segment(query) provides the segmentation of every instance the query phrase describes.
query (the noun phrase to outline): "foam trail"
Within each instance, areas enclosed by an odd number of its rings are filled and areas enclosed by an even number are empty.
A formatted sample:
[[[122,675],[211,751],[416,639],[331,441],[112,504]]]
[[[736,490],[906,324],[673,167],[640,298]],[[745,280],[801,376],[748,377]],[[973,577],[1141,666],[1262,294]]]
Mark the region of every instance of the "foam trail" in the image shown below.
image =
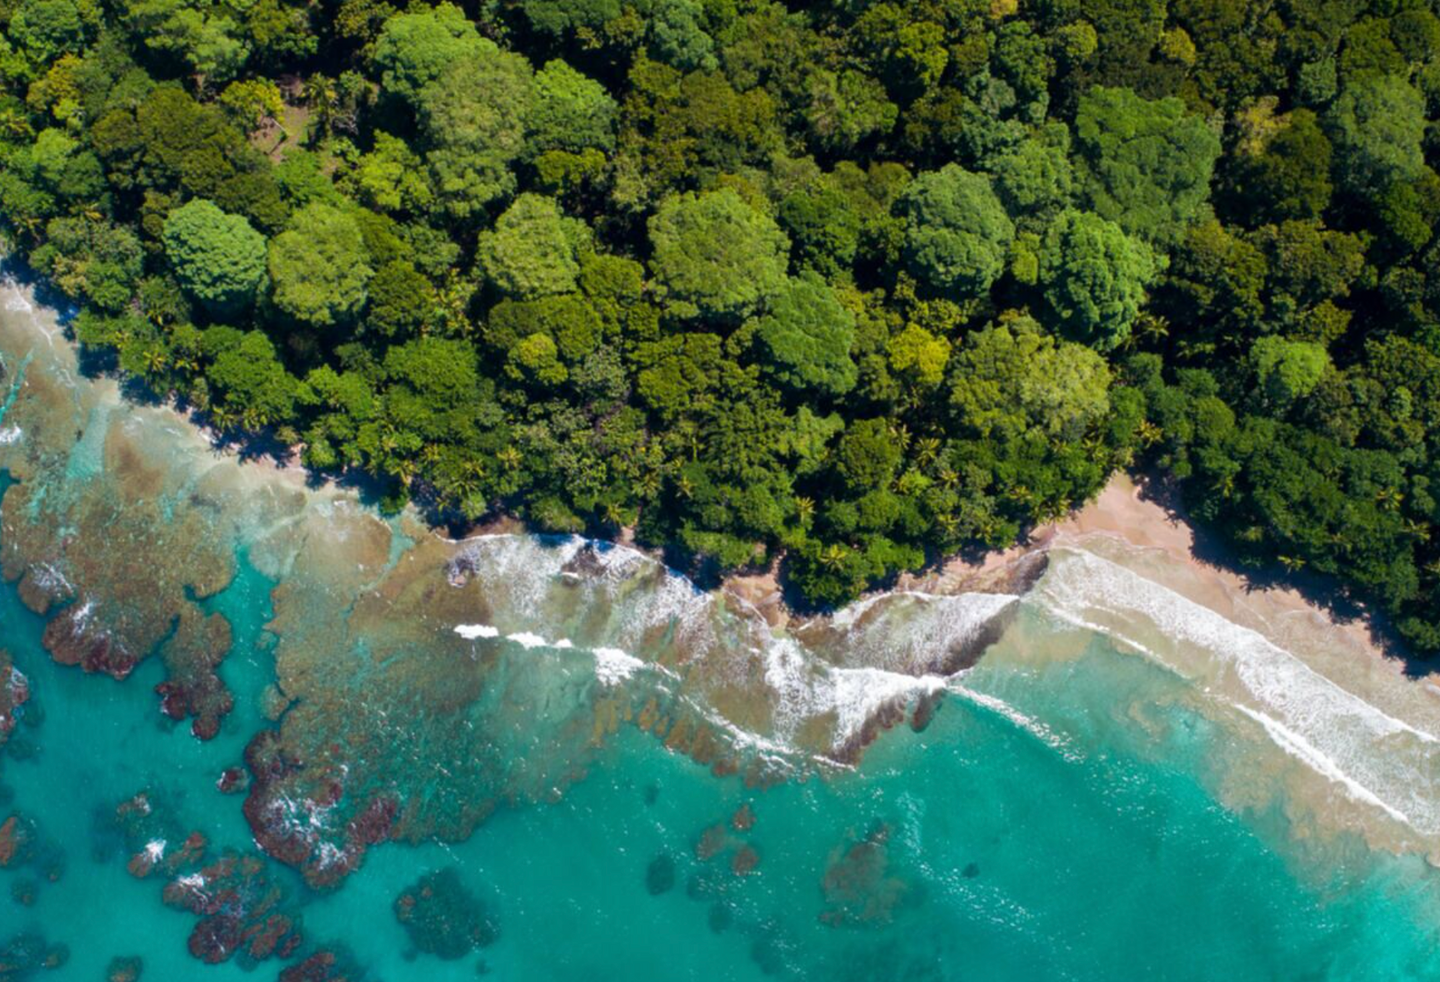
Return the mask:
[[[454,627],[454,632],[467,640],[474,640],[480,638],[496,638],[499,634],[498,629],[490,625],[480,624],[461,624]]]
[[[947,687],[949,691],[973,703],[996,713],[1028,732],[1053,749],[1059,751],[1069,760],[1078,760],[1079,756],[1070,750],[1068,742],[1042,722],[1022,712],[1007,702],[997,697],[977,691],[952,680]]]
[[[645,667],[645,662],[621,650],[613,648],[599,647],[592,650],[596,665],[596,677],[602,683],[608,685],[617,684],[629,678],[639,669]]]
[[[1440,832],[1440,804],[1434,791],[1440,778],[1440,742],[1432,731],[1396,717],[1344,687],[1269,638],[1133,570],[1082,548],[1054,548],[1051,568],[1032,593],[1030,602],[1056,619],[1087,627],[1123,643],[1208,690],[1238,685],[1254,701],[1240,709],[1257,720],[1277,747],[1304,761],[1326,779],[1342,783],[1360,800],[1430,836]],[[1134,636],[1150,637],[1152,631],[1160,639],[1153,644],[1138,643]]]
[[[1398,821],[1407,825],[1412,824],[1406,815],[1386,802],[1368,788],[1346,773],[1334,761],[1295,732],[1273,718],[1240,704],[1234,704],[1236,708],[1260,724],[1275,742],[1289,753],[1332,781],[1341,785],[1356,799],[1381,809]]]

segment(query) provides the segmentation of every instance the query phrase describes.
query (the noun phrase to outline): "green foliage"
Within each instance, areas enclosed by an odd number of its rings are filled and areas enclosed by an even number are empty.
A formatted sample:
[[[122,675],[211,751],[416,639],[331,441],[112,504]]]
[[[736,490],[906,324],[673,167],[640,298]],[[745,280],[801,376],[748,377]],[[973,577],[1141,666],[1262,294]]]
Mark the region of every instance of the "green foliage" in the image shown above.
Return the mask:
[[[1330,358],[1324,347],[1313,342],[1288,340],[1274,335],[1259,338],[1252,347],[1251,355],[1259,381],[1268,397],[1282,404],[1287,404],[1312,393],[1331,366]]]
[[[858,369],[849,354],[855,335],[855,318],[818,274],[805,273],[789,282],[772,300],[765,315],[756,322],[755,337],[763,353],[764,364],[779,382],[798,392],[835,396],[848,392],[855,384]]]
[[[204,199],[195,199],[170,213],[164,223],[163,240],[167,257],[181,285],[206,307],[221,315],[237,312],[249,306],[263,287],[266,275],[266,239],[242,216],[228,214]]]
[[[973,297],[986,291],[1004,268],[1005,251],[1014,236],[1014,226],[994,190],[990,178],[950,164],[940,170],[919,175],[900,200],[906,219],[905,262],[914,275],[939,293],[958,300]]]
[[[1075,122],[1077,163],[1081,184],[1090,207],[1102,217],[1117,223],[1129,232],[1161,242],[1174,241],[1185,224],[1197,219],[1209,196],[1209,182],[1221,148],[1219,139],[1201,118],[1187,114],[1184,103],[1176,97],[1147,101],[1128,89],[1096,87],[1080,97]]]
[[[1063,333],[1104,353],[1115,349],[1129,338],[1132,326],[1144,302],[1147,285],[1154,279],[1156,269],[1150,249],[1142,242],[1127,235],[1120,226],[1091,213],[1068,210],[1059,215],[1046,232],[1039,255],[1039,281],[1050,313]]]
[[[749,205],[731,188],[703,193],[678,195],[663,201],[649,223],[653,271],[670,311],[680,318],[702,318],[720,323],[737,323],[779,292],[785,283],[789,242],[772,218]]]
[[[497,50],[493,44],[482,37],[460,8],[450,3],[442,3],[432,8],[422,8],[395,16],[386,21],[374,46],[373,63],[379,70],[382,89],[386,94],[413,104],[420,102],[422,90],[441,79],[447,70],[458,64],[492,55]]]
[[[453,218],[467,219],[478,214],[483,207],[511,193],[517,181],[510,165],[524,152],[526,125],[533,99],[533,76],[528,62],[522,57],[501,49],[482,38],[472,53],[447,65],[434,80],[422,85],[416,97],[418,113],[431,148],[426,156],[435,195]]]
[[[359,225],[352,215],[328,205],[313,204],[295,213],[286,229],[269,243],[268,267],[275,305],[291,317],[322,327],[353,319],[363,306],[372,271]]]
[[[942,553],[1002,545],[1093,495],[1116,467],[1158,468],[1178,481],[1191,514],[1225,538],[1243,560],[1331,574],[1427,652],[1440,647],[1440,251],[1440,177],[1433,171],[1440,111],[1440,16],[1422,2],[1245,4],[1226,0],[942,0],[815,4],[722,0],[484,0],[472,6],[286,0],[13,0],[0,15],[0,214],[7,243],[77,306],[75,336],[154,392],[182,395],[224,429],[300,439],[308,467],[364,470],[397,508],[411,494],[448,522],[506,508],[542,528],[613,535],[619,527],[708,573],[785,557],[789,579],[810,603],[837,603]]]
[[[1074,440],[1101,421],[1110,408],[1108,393],[1111,373],[1103,358],[1086,346],[1056,339],[1042,332],[1032,320],[1022,318],[995,325],[970,335],[955,353],[955,370],[950,402],[964,430],[984,438],[994,434],[1017,436],[1033,430],[1054,438]]]
[[[532,194],[522,195],[498,218],[494,229],[481,234],[477,248],[477,258],[486,278],[505,294],[523,299],[574,291],[580,270],[579,256],[589,245],[589,230],[582,221],[564,216],[554,199]]]
[[[562,60],[548,62],[534,78],[534,104],[528,119],[530,131],[528,143],[533,151],[561,150],[576,153],[589,149],[612,150],[615,143],[615,121],[618,109],[615,101],[601,84],[576,71]]]
[[[1348,187],[1363,195],[1373,194],[1393,182],[1417,177],[1424,164],[1423,137],[1425,125],[1424,99],[1404,78],[1388,75],[1366,76],[1348,84],[1334,104],[1330,120],[1339,154],[1339,174]]]
[[[7,37],[14,41],[35,61],[41,63],[50,62],[62,55],[80,51],[97,26],[100,12],[95,5],[84,0],[23,0],[13,8],[7,30]]]

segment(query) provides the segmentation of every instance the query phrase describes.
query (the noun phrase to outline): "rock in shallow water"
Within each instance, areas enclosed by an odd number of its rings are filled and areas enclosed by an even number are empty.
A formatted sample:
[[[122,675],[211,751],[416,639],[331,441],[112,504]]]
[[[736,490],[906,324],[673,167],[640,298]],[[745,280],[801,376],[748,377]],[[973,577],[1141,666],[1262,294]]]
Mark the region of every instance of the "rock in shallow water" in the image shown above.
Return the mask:
[[[443,959],[458,959],[477,949],[491,944],[498,938],[498,929],[485,904],[464,884],[455,868],[448,867],[423,877],[400,895],[394,903],[395,916],[404,927],[414,947],[421,952],[435,955]]]

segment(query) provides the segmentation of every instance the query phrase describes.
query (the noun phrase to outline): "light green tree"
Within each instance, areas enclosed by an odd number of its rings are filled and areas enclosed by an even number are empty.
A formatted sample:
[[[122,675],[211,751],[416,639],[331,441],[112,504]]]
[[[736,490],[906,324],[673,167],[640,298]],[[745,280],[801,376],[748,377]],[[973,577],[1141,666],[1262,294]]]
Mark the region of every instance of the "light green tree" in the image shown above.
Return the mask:
[[[554,199],[536,194],[521,194],[497,220],[494,228],[481,234],[478,241],[477,258],[483,274],[504,293],[522,300],[574,291],[580,271],[580,255],[590,245],[590,231],[583,221],[565,216]]]
[[[854,387],[858,370],[850,355],[855,333],[855,316],[840,301],[833,289],[816,273],[806,272],[788,282],[770,303],[767,311],[756,323],[755,335],[767,370],[779,381],[792,389],[803,392],[811,391],[833,396],[843,394]]]
[[[286,229],[272,240],[269,249],[268,264],[276,306],[296,319],[320,326],[327,326],[354,318],[365,302],[367,285],[373,273],[359,225],[351,215],[330,205],[312,204],[295,213]]]
[[[1111,371],[1102,357],[1090,348],[1045,334],[1029,317],[1016,317],[969,335],[953,355],[957,363],[950,401],[961,427],[983,438],[994,436],[1016,437],[1035,430],[1052,438],[1074,440],[1108,414]]]
[[[534,101],[528,119],[530,152],[535,153],[558,149],[576,154],[591,148],[608,151],[614,148],[617,105],[604,86],[557,59],[547,63],[534,77]]]
[[[1270,399],[1282,404],[1287,404],[1312,392],[1331,368],[1331,358],[1323,346],[1312,342],[1292,340],[1273,335],[1258,338],[1251,350],[1251,360],[1263,390]]]
[[[238,311],[250,305],[266,281],[266,239],[243,216],[228,214],[206,199],[195,199],[171,212],[164,222],[162,238],[167,256],[182,286],[211,311],[221,315]]]
[[[1147,101],[1127,88],[1095,87],[1080,97],[1075,124],[1079,177],[1090,207],[1103,217],[1144,238],[1166,242],[1175,240],[1186,225],[1198,218],[1209,197],[1211,176],[1221,149],[1220,141],[1203,119],[1187,114],[1185,104],[1177,97]]]
[[[1424,166],[1425,100],[1404,78],[1388,75],[1364,76],[1348,84],[1334,104],[1330,119],[1339,156],[1339,173],[1346,186],[1362,194],[1372,194],[1385,190],[1392,182],[1417,178]]]
[[[442,3],[432,8],[419,8],[414,11],[395,15],[385,22],[374,48],[373,62],[380,70],[382,88],[385,93],[415,103],[424,87],[436,81],[454,64],[486,56],[494,51],[494,44],[481,37],[473,24],[459,7],[449,3]]]
[[[668,197],[649,221],[653,271],[671,312],[683,317],[702,317],[721,323],[737,323],[785,287],[789,240],[770,217],[750,206],[731,187],[699,194],[689,193]]]

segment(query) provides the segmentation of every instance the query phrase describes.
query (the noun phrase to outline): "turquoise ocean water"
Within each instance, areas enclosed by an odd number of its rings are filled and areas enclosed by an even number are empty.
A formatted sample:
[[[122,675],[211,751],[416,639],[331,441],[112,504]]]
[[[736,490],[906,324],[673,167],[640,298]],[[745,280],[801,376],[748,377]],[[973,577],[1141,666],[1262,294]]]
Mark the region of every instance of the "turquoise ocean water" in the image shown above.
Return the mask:
[[[45,341],[43,316],[11,289],[0,341],[12,403],[4,416],[7,481],[30,492],[5,501],[0,639],[31,693],[0,756],[0,820],[18,814],[32,831],[26,857],[0,868],[0,979],[103,980],[116,956],[140,957],[145,979],[268,979],[322,950],[338,959],[299,978],[590,980],[1440,980],[1440,878],[1426,858],[1440,843],[1437,694],[1385,667],[1352,668],[1322,626],[1261,621],[1205,605],[1163,558],[1104,539],[1063,543],[1025,596],[895,596],[782,636],[639,557],[523,538],[444,544],[401,522],[382,523],[336,492],[273,491],[274,477],[221,461],[160,410],[136,410],[70,371],[67,350]],[[152,638],[178,650],[185,614],[148,606],[168,590],[177,607],[228,622],[227,654],[217,671],[234,704],[209,741],[160,713],[155,688],[181,660],[150,654],[122,681],[52,660],[46,620],[69,616],[77,637]],[[227,849],[258,857],[265,889],[216,899],[211,916],[270,897],[301,940],[289,957],[234,954],[205,965],[186,949],[200,917],[162,898],[217,888],[200,863],[165,866],[181,843],[116,832],[116,807],[141,792],[171,828],[204,834],[210,861]],[[276,822],[299,822],[306,855],[265,859],[239,795],[216,787],[258,732],[280,731],[290,770],[266,792]],[[432,952],[395,916],[396,899],[434,871],[451,871],[465,898],[436,919],[441,935],[467,919],[486,925],[461,951]],[[393,841],[370,845],[348,876],[324,884],[328,844],[354,849],[347,822],[375,799],[399,803]],[[117,494],[152,494],[161,504],[138,532],[87,500]],[[205,563],[218,554],[229,571],[222,589],[171,584],[156,563]],[[936,675],[939,653],[976,634],[983,622],[996,640],[975,668]],[[855,765],[839,748],[890,707],[894,715]],[[59,967],[27,966],[27,934],[67,949]],[[41,565],[65,579],[70,594],[36,614]],[[710,751],[666,726],[683,718],[711,735]],[[161,867],[143,879],[133,874],[137,847]],[[166,456],[156,474],[133,478],[144,454]]]

